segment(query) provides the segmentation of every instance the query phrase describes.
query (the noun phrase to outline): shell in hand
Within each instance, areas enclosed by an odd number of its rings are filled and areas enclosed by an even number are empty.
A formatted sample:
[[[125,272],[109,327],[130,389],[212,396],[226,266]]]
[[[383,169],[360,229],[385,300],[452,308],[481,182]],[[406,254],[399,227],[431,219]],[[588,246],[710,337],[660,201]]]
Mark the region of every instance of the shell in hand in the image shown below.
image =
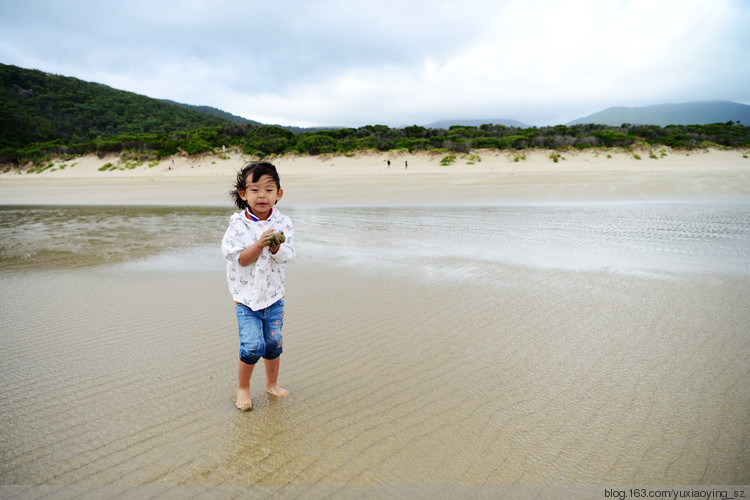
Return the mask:
[[[280,244],[285,242],[285,236],[283,232],[273,232],[266,235],[265,240],[266,244],[270,247],[278,247]]]

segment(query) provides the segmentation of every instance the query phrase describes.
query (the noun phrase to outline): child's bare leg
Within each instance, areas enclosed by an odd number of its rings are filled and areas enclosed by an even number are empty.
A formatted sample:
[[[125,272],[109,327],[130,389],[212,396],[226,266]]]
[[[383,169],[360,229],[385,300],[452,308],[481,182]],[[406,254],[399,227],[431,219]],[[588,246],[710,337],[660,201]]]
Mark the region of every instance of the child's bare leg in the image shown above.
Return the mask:
[[[267,392],[278,397],[285,397],[289,395],[290,391],[278,385],[277,381],[279,373],[280,361],[280,356],[272,360],[264,359],[264,363],[266,374],[266,380]]]
[[[236,407],[241,410],[246,411],[252,409],[252,401],[250,395],[250,379],[255,365],[250,365],[238,359],[238,385],[236,403]]]

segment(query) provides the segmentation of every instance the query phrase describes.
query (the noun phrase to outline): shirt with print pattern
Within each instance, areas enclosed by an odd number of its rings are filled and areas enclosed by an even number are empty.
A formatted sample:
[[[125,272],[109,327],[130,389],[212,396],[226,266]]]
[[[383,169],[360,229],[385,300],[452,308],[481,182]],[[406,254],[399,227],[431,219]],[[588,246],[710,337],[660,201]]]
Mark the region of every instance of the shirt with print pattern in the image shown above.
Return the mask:
[[[274,208],[267,220],[259,220],[247,211],[238,212],[232,215],[227,229],[222,240],[221,250],[227,261],[227,279],[229,290],[234,301],[245,305],[256,311],[268,307],[285,296],[285,282],[284,265],[295,256],[293,226],[290,218]],[[239,256],[242,251],[256,242],[267,229],[284,232],[287,241],[281,244],[276,254],[271,253],[269,248],[265,247],[256,261],[247,266],[239,265]]]

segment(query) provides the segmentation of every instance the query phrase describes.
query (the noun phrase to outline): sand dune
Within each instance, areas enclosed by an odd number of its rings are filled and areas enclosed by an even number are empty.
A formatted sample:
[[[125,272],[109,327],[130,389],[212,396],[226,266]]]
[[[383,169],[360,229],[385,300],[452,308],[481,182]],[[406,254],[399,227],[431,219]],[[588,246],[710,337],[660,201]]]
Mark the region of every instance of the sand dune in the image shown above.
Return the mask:
[[[563,153],[555,164],[549,151],[500,152],[479,150],[470,155],[459,155],[450,167],[439,164],[443,154],[361,153],[350,156],[286,156],[272,159],[280,171],[287,204],[408,204],[441,203],[448,204],[565,201],[666,200],[707,200],[750,201],[750,159],[741,151],[674,151],[654,152],[655,159],[641,151],[639,161],[626,151],[590,151]],[[167,158],[152,166],[144,164],[132,169],[100,171],[106,163],[118,165],[118,158],[99,158],[93,155],[61,163],[41,173],[5,173],[0,176],[0,204],[77,204],[185,204],[222,205],[227,203],[226,192],[237,170],[249,159],[235,151],[221,156]]]

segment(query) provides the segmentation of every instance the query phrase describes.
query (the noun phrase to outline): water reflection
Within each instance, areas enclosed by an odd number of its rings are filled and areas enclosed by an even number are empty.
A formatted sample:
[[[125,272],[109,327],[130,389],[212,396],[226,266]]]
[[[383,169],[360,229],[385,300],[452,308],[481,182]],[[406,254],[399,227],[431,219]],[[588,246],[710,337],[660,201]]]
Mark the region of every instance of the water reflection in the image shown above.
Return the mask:
[[[750,270],[750,207],[730,205],[612,205],[586,206],[523,206],[480,208],[463,208],[361,209],[348,212],[320,209],[314,212],[304,212],[296,218],[301,222],[308,253],[317,257],[326,255],[346,264],[378,268],[394,266],[429,273],[431,268],[443,268],[446,261],[466,276],[480,277],[495,264],[506,264],[578,270],[605,269],[623,272],[665,271],[670,272],[722,272],[747,274]]]
[[[318,259],[375,270],[389,268],[396,272],[416,272],[432,278],[462,276],[473,279],[486,275],[494,265],[505,264],[564,269],[604,269],[621,272],[693,272],[750,273],[750,205],[650,205],[624,204],[620,205],[584,205],[477,207],[445,207],[283,208],[294,219],[299,258]],[[52,208],[0,207],[0,269],[72,268],[129,261],[141,269],[192,269],[219,270],[223,265],[217,249],[232,209],[205,207],[64,207]],[[432,270],[440,268],[439,277]]]
[[[2,269],[44,269],[84,267],[146,258],[190,248],[203,247],[220,238],[231,210],[199,207],[66,207],[0,207],[0,264]]]

